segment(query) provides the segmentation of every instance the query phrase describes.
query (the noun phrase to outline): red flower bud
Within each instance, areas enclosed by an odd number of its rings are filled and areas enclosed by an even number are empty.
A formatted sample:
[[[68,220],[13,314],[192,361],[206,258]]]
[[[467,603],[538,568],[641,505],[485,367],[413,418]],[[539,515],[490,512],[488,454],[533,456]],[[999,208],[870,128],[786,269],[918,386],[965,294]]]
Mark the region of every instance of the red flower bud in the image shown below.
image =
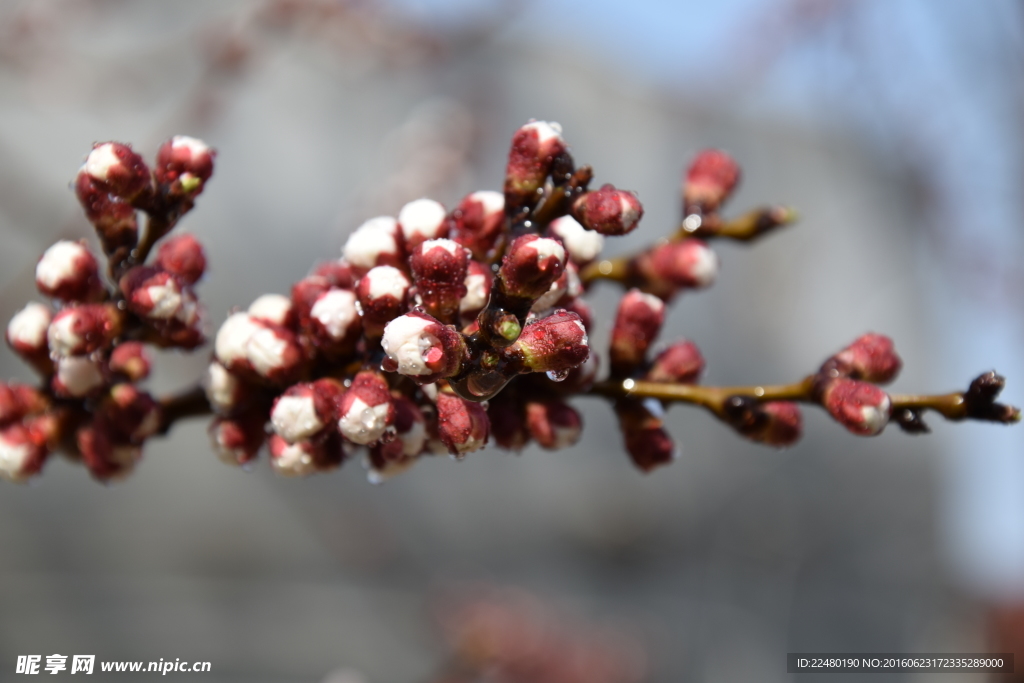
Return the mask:
[[[888,383],[896,377],[902,366],[902,361],[896,352],[892,341],[888,336],[872,333],[868,333],[860,337],[844,350],[838,353],[823,366],[824,371],[835,369],[839,375],[874,383]]]
[[[636,262],[636,267],[646,280],[646,288],[664,298],[672,293],[675,288],[704,288],[713,284],[718,272],[718,257],[705,242],[695,239],[688,239],[681,242],[660,245],[639,256]]]
[[[175,275],[167,271],[153,267],[139,266],[131,269],[121,279],[119,285],[122,292],[125,296],[128,309],[139,316],[153,321],[178,322],[190,326],[197,322],[198,312],[198,305],[194,292]]]
[[[506,199],[516,204],[524,204],[535,198],[538,190],[542,187],[556,157],[566,151],[566,145],[561,136],[561,126],[555,122],[532,121],[517,130],[513,137],[506,171],[505,190]]]
[[[490,259],[498,239],[502,236],[502,232],[505,224],[504,205],[504,196],[500,193],[492,191],[477,191],[466,196],[453,213],[451,238],[471,251],[474,259],[485,261]]]
[[[466,292],[459,303],[459,313],[464,321],[475,319],[481,310],[487,305],[493,281],[493,274],[489,267],[472,259],[468,264],[467,271],[464,281]]]
[[[194,197],[202,191],[205,183],[212,175],[216,152],[200,139],[178,135],[163,143],[158,150],[154,174],[158,183],[168,187],[167,191],[170,196],[181,196]]]
[[[389,429],[393,430],[396,412],[387,383],[379,373],[371,371],[362,371],[355,376],[350,387],[340,398],[337,405],[338,427],[342,435],[351,442],[362,445],[369,445],[381,440]]]
[[[129,341],[117,345],[112,351],[109,362],[109,367],[112,372],[123,374],[132,382],[137,382],[148,377],[151,367],[151,363],[143,344],[139,342]]]
[[[525,325],[516,343],[509,347],[507,353],[519,354],[527,368],[534,372],[550,372],[559,373],[567,371],[583,363],[589,355],[588,339],[586,330],[577,314],[563,310],[559,310],[549,316],[532,321]]]
[[[371,483],[378,484],[393,476],[406,470],[413,464],[425,446],[427,434],[424,416],[418,407],[408,399],[400,396],[394,398],[396,413],[395,427],[396,431],[396,438],[389,442],[376,444],[370,449],[368,478]]]
[[[276,473],[283,476],[294,477],[306,476],[334,468],[341,464],[344,457],[339,438],[313,441],[299,441],[291,445],[275,433],[268,438],[271,465]]]
[[[469,261],[469,251],[450,239],[436,239],[423,242],[414,249],[409,262],[418,293],[428,313],[444,320],[450,320],[459,309],[461,300],[467,293],[466,280]]]
[[[563,307],[568,303],[574,301],[583,291],[577,268],[573,263],[567,262],[561,276],[550,286],[549,290],[536,300],[531,308],[531,312],[538,314],[548,311],[557,305]]]
[[[487,412],[491,428],[491,435],[494,441],[500,448],[517,452],[522,450],[530,441],[530,433],[527,428],[522,402],[513,398],[507,398],[509,392],[503,392],[488,403]]]
[[[138,225],[135,207],[111,194],[86,174],[79,174],[75,183],[75,191],[88,219],[94,226],[105,253],[112,254],[119,248],[129,250],[137,244],[138,236]]]
[[[102,283],[99,277],[98,263],[86,246],[79,242],[59,241],[48,248],[38,262],[35,273],[37,287],[42,294],[66,301],[94,301],[102,291]]]
[[[660,405],[655,403],[651,405],[633,400],[622,400],[616,403],[615,409],[624,439],[625,447],[635,465],[644,472],[649,472],[660,466],[669,464],[676,458],[676,449],[671,437],[663,428]]]
[[[418,384],[430,384],[442,378],[453,376],[458,372],[467,353],[465,343],[458,331],[423,313],[413,312],[396,318],[385,327],[382,342],[382,347],[387,356],[383,364],[384,370],[408,376]]]
[[[66,308],[58,312],[51,322],[47,332],[48,345],[51,352],[58,356],[84,355],[105,348],[122,333],[122,315],[115,304],[86,304]]]
[[[604,235],[618,236],[627,234],[636,228],[643,214],[642,205],[633,193],[617,189],[612,185],[606,184],[598,190],[584,193],[573,202],[572,215],[584,227]]]
[[[45,447],[37,441],[26,427],[20,424],[12,424],[0,429],[0,478],[15,482],[25,482],[32,476],[38,474],[46,460],[48,453]]]
[[[117,443],[107,429],[101,423],[91,423],[77,430],[76,438],[78,449],[82,457],[83,464],[87,467],[94,478],[100,481],[106,481],[124,478],[130,474],[141,457],[141,451],[139,447],[129,444]]]
[[[357,279],[353,272],[352,267],[343,259],[324,262],[315,267],[310,276],[318,276],[326,278],[331,286],[348,289],[353,288]]]
[[[159,268],[175,275],[186,284],[195,284],[202,276],[206,267],[206,258],[202,246],[195,237],[189,234],[179,234],[168,239],[160,247],[156,256],[155,265]]]
[[[430,199],[422,198],[405,204],[398,214],[398,224],[405,241],[406,250],[411,252],[416,246],[425,241],[446,237],[448,230],[448,223],[445,209],[440,203]]]
[[[254,300],[247,310],[248,314],[252,317],[274,325],[295,329],[298,317],[296,309],[289,298],[279,294],[264,294]]]
[[[536,235],[524,235],[515,239],[508,248],[498,273],[498,278],[502,282],[503,290],[508,296],[534,300],[545,294],[564,271],[566,260],[565,250],[559,241],[548,238],[543,238]]]
[[[322,275],[311,275],[293,284],[291,291],[291,298],[300,326],[304,328],[309,327],[312,308],[321,295],[335,287],[329,278]],[[353,294],[353,310],[355,298]]]
[[[332,288],[318,296],[310,310],[308,328],[315,342],[320,349],[331,354],[344,355],[354,348],[362,329],[361,318],[358,311],[356,295],[351,290]]]
[[[658,355],[646,376],[647,380],[658,382],[668,382],[688,384],[694,384],[698,382],[705,368],[705,361],[699,349],[693,341],[681,340],[674,343]]]
[[[215,343],[215,356],[226,368],[235,372],[250,373],[276,384],[286,384],[299,374],[303,360],[303,355],[294,334],[288,329],[259,320],[246,313],[235,313],[227,319],[218,332]]]
[[[401,234],[395,218],[384,216],[367,220],[349,236],[343,248],[344,259],[350,264],[355,274],[361,276],[374,267],[382,265],[389,265],[401,268],[404,264],[404,254],[401,241]]]
[[[252,389],[238,375],[231,372],[220,363],[215,361],[209,365],[203,379],[203,385],[207,398],[213,409],[217,414],[228,415],[233,414],[246,405],[246,399],[251,395]]]
[[[52,388],[57,395],[65,397],[80,398],[95,393],[107,383],[103,369],[100,363],[89,356],[69,356],[60,358],[57,362],[57,371],[51,382]]]
[[[626,293],[620,301],[614,326],[611,335],[611,361],[612,373],[619,376],[626,375],[643,362],[648,348],[659,332],[664,320],[665,304],[655,296],[633,289]]]
[[[152,180],[150,172],[142,157],[131,150],[129,146],[114,142],[96,144],[78,173],[87,175],[92,181],[112,194],[128,202],[132,202],[141,195],[152,191]]]
[[[402,271],[392,266],[376,266],[369,271],[358,281],[355,292],[362,315],[363,326],[368,336],[378,339],[383,333],[384,326],[407,309],[411,285],[410,281]]]
[[[257,457],[259,451],[266,439],[265,427],[266,415],[254,412],[234,418],[217,417],[210,425],[209,434],[214,451],[223,462],[230,465],[246,465]]]
[[[275,400],[270,415],[270,420],[275,432],[289,443],[313,438],[331,424],[335,418],[335,404],[343,389],[334,379],[322,379],[315,382],[298,384],[291,386]]]
[[[764,444],[780,447],[787,447],[797,442],[802,436],[802,414],[798,405],[792,402],[784,401],[773,401],[762,404],[761,409],[767,417],[764,425],[751,438]]]
[[[470,401],[445,393],[439,393],[437,399],[438,427],[438,436],[453,456],[460,458],[466,454],[478,450],[486,444],[489,433],[489,421],[486,411],[480,403]]]
[[[863,436],[872,436],[881,432],[889,420],[891,404],[888,394],[873,384],[844,378],[838,378],[828,383],[823,392],[822,403],[835,420],[855,434]]]
[[[140,390],[131,384],[123,383],[112,387],[108,395],[101,405],[99,413],[112,435],[116,435],[116,441],[128,443],[140,443],[157,432],[161,426],[162,412],[159,403],[148,393]]]
[[[6,383],[0,382],[0,427],[19,420],[23,417],[24,413],[23,407],[19,399],[17,394],[12,387]]]
[[[741,173],[739,165],[731,156],[720,150],[709,149],[699,152],[686,172],[683,192],[685,209],[687,214],[696,212],[707,213],[715,211],[731,194],[739,181]]]
[[[47,357],[49,355],[47,334],[52,318],[52,314],[50,308],[42,304],[30,302],[10,320],[6,332],[6,340],[13,350],[23,357],[30,360]]]
[[[600,232],[586,229],[573,216],[564,216],[554,220],[549,224],[548,231],[550,235],[560,240],[567,250],[570,260],[578,266],[582,266],[591,262],[600,254],[604,244],[604,236]]]
[[[578,441],[582,432],[582,419],[577,411],[569,405],[559,400],[531,401],[526,404],[526,423],[530,434],[541,447],[550,450],[556,450],[572,446]]]

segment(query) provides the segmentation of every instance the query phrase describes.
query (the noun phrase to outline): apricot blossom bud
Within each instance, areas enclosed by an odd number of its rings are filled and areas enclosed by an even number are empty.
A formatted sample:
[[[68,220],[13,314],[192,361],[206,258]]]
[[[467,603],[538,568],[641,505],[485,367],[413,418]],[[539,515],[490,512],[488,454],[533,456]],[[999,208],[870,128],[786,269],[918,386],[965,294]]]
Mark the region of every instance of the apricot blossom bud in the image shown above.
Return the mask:
[[[580,266],[590,263],[599,255],[603,248],[604,242],[604,235],[594,230],[586,230],[573,216],[562,216],[552,221],[548,228],[549,233],[561,241],[565,247],[572,262]]]
[[[529,322],[524,327],[517,341],[506,352],[510,354],[518,354],[527,370],[535,372],[560,372],[567,371],[583,363],[589,355],[588,339],[586,330],[577,314],[563,310],[559,310],[549,316]]]
[[[572,215],[583,227],[603,235],[618,236],[627,234],[636,228],[643,215],[642,205],[633,193],[618,189],[607,183],[598,190],[584,193],[573,202]]]
[[[396,318],[385,326],[382,342],[382,348],[387,356],[383,365],[385,370],[408,376],[418,384],[430,384],[442,378],[453,376],[459,371],[466,353],[465,343],[458,331],[423,313],[413,312]]]
[[[97,261],[88,248],[79,242],[61,240],[49,247],[44,253],[37,264],[35,274],[37,288],[44,295],[67,301],[92,301],[102,290]]]
[[[47,341],[51,353],[60,356],[84,355],[109,346],[122,332],[122,314],[114,304],[86,304],[66,308],[58,312],[51,322],[47,332]]]
[[[441,392],[437,398],[437,423],[438,437],[453,456],[460,458],[466,454],[478,450],[486,444],[489,433],[489,421],[486,411],[480,403],[469,401],[453,395]]]
[[[217,417],[210,425],[209,434],[214,451],[220,460],[230,465],[244,465],[255,459],[266,438],[264,426],[266,417],[257,413],[248,413],[236,418]]]
[[[130,311],[141,317],[157,321],[167,321],[176,320],[188,324],[194,323],[198,314],[196,296],[176,275],[158,268],[143,266],[131,268],[120,280],[120,287]]]
[[[202,384],[209,402],[215,412],[224,415],[233,413],[243,404],[249,389],[241,379],[219,362],[214,361],[208,367],[204,375]]]
[[[515,239],[509,247],[498,272],[498,277],[506,294],[513,297],[534,300],[545,294],[564,271],[566,260],[566,253],[561,243],[553,239],[540,237],[536,235],[524,235]]]
[[[446,211],[440,203],[432,199],[422,198],[406,203],[399,212],[397,220],[408,251],[412,251],[417,245],[425,241],[445,237],[448,230]]]
[[[699,349],[693,341],[681,340],[672,344],[658,355],[646,375],[645,379],[657,382],[669,382],[687,384],[693,384],[698,381],[705,368],[705,361]]]
[[[112,433],[118,436],[121,440],[132,443],[138,443],[155,434],[161,426],[162,412],[159,403],[148,393],[129,383],[122,383],[112,387],[101,405],[99,413]]]
[[[201,140],[187,136],[177,135],[162,144],[157,153],[154,175],[158,183],[168,187],[168,193],[172,196],[182,195],[192,197],[202,192],[206,181],[212,176],[216,152]]]
[[[741,173],[739,165],[730,155],[720,150],[710,149],[699,152],[693,160],[686,172],[683,193],[686,214],[697,212],[706,213],[715,211],[731,194],[739,181]]]
[[[151,367],[151,362],[143,344],[135,341],[129,341],[118,344],[111,353],[108,365],[112,372],[122,374],[132,382],[137,382],[148,377]]]
[[[13,316],[7,327],[6,334],[7,343],[20,355],[30,359],[48,355],[47,338],[48,329],[52,319],[51,308],[39,303],[30,302],[23,309]]]
[[[351,288],[355,285],[356,277],[351,266],[343,259],[332,260],[318,264],[311,273],[311,276],[319,276],[327,279],[331,286],[342,288]]]
[[[52,380],[52,386],[55,393],[60,396],[76,398],[84,397],[100,389],[106,381],[102,367],[99,362],[89,356],[66,356],[58,359],[56,373]]]
[[[142,158],[127,145],[115,142],[106,142],[95,145],[78,174],[87,176],[94,182],[104,188],[110,193],[130,203],[145,192],[151,191],[152,178],[148,167]]]
[[[532,121],[517,130],[512,139],[506,172],[505,189],[506,199],[518,205],[526,203],[535,197],[538,190],[542,187],[556,157],[566,151],[566,146],[561,134],[563,128],[556,122]]]
[[[141,449],[136,445],[116,443],[109,431],[102,423],[93,422],[79,429],[76,435],[77,444],[83,463],[95,479],[102,481],[121,479],[129,475],[141,457]]]
[[[27,428],[21,424],[13,424],[0,429],[0,478],[19,483],[26,481],[41,470],[48,454],[46,448],[35,439]]]
[[[409,262],[418,293],[429,314],[448,321],[459,309],[461,301],[468,291],[465,282],[468,269],[469,251],[451,239],[434,239],[423,242],[414,249]]]
[[[509,392],[503,392],[488,403],[487,412],[491,428],[491,435],[497,445],[503,449],[517,452],[522,450],[530,441],[530,433],[527,427],[522,403],[518,400],[507,398]]]
[[[474,259],[481,260],[488,260],[491,253],[502,234],[505,219],[504,210],[504,197],[501,193],[492,191],[478,191],[465,196],[452,215],[451,238],[471,251]]]
[[[136,245],[138,238],[138,223],[135,207],[111,194],[86,174],[79,174],[75,182],[75,191],[87,218],[93,225],[105,253],[112,254],[119,248],[130,249]]]
[[[624,440],[625,447],[635,465],[646,473],[658,467],[671,463],[676,458],[676,450],[673,440],[663,427],[660,404],[653,402],[640,402],[635,400],[625,399],[617,402],[615,408]]]
[[[762,404],[761,409],[767,417],[765,424],[750,437],[765,444],[780,447],[787,447],[797,442],[802,437],[802,412],[796,403],[785,401],[773,401]]]
[[[262,320],[271,324],[293,329],[298,321],[295,307],[289,298],[278,294],[263,294],[251,303],[247,310],[248,314],[253,318]]]
[[[715,282],[718,271],[718,259],[716,254],[705,242],[695,239],[687,239],[681,242],[670,243],[658,246],[638,257],[637,266],[653,290],[660,296],[664,292],[670,293],[676,288],[706,288]]]
[[[659,332],[664,321],[665,305],[662,300],[652,295],[633,289],[626,293],[620,302],[611,335],[610,356],[613,375],[626,375],[643,362],[649,347]]]
[[[896,352],[892,341],[888,336],[872,333],[868,333],[860,337],[844,350],[838,353],[825,363],[823,369],[827,371],[835,369],[840,375],[868,382],[884,384],[893,380],[902,368],[902,360]]]
[[[362,327],[358,309],[356,295],[349,289],[331,288],[318,296],[309,311],[309,328],[313,337],[320,347],[326,350],[341,353],[353,348],[360,334]]]
[[[525,408],[526,424],[530,434],[537,443],[542,447],[549,450],[556,450],[572,446],[578,441],[582,432],[582,419],[577,411],[569,405],[559,400],[531,401],[527,403]]]
[[[271,434],[268,440],[271,465],[277,474],[290,477],[302,477],[337,467],[342,461],[344,456],[338,438],[313,441],[300,441],[290,444],[277,434]]]
[[[381,265],[388,265],[399,267],[403,265],[404,255],[400,237],[401,233],[394,217],[382,216],[367,220],[349,236],[343,248],[343,257],[351,266],[355,274],[360,276],[374,267]]]
[[[302,351],[293,332],[285,328],[255,320],[256,328],[246,342],[245,357],[249,367],[262,378],[278,385],[288,383],[296,378],[300,371],[304,358]]]
[[[203,248],[197,239],[189,234],[179,234],[169,238],[160,246],[155,259],[155,265],[159,268],[175,275],[183,282],[190,285],[196,283],[202,276],[206,267],[206,259]]]
[[[361,278],[356,286],[355,294],[358,299],[364,328],[369,336],[379,338],[386,324],[404,312],[407,308],[411,284],[405,274],[397,268],[385,265],[374,267]]]
[[[315,382],[297,384],[290,387],[282,394],[275,399],[270,415],[270,420],[275,432],[289,443],[312,438],[333,422],[335,414],[335,403],[343,388],[333,379],[322,379]]]
[[[364,371],[357,373],[350,386],[340,398],[337,405],[338,427],[342,435],[351,442],[362,445],[369,445],[377,442],[384,436],[389,427],[393,429],[395,418],[395,410],[387,383],[380,374],[372,371]]]
[[[472,259],[468,264],[466,275],[463,282],[467,291],[459,303],[459,312],[464,320],[475,318],[480,311],[487,305],[493,280],[493,274],[489,267]]]
[[[310,275],[295,283],[291,290],[291,300],[300,326],[307,328],[310,324],[311,310],[319,297],[329,290],[339,288],[332,284],[330,279],[322,275]],[[354,311],[354,294],[352,300]]]
[[[872,436],[882,432],[890,417],[891,403],[888,394],[873,384],[846,378],[837,378],[828,383],[824,389],[822,396],[822,403],[835,420],[855,434],[863,436]]]

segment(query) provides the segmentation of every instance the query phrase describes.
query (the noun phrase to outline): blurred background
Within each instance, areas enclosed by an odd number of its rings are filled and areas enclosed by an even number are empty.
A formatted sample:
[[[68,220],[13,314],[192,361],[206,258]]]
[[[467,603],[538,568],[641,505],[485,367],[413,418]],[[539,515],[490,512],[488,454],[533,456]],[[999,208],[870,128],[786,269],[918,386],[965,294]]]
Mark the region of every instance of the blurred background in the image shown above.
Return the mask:
[[[732,212],[774,201],[799,208],[801,223],[753,245],[719,244],[722,271],[714,289],[676,301],[662,337],[695,339],[709,361],[707,384],[775,383],[797,379],[866,330],[892,335],[906,362],[893,391],[946,392],[993,368],[1008,376],[1007,403],[1024,403],[1024,230],[1024,7],[1011,0],[763,0],[591,2],[244,0],[235,1],[9,0],[0,5],[0,317],[6,320],[31,298],[34,261],[55,239],[90,235],[69,183],[94,141],[127,141],[149,158],[172,133],[202,137],[219,150],[215,176],[180,229],[199,235],[211,266],[200,290],[213,331],[231,310],[267,292],[286,292],[316,261],[336,257],[347,234],[363,220],[427,194],[450,207],[472,189],[500,189],[510,135],[530,118],[560,121],[577,161],[594,165],[597,180],[638,192],[646,211],[640,230],[606,245],[606,255],[632,251],[669,232],[678,221],[680,173],[693,153],[709,145],[728,149],[746,173]],[[2,486],[0,497],[0,679],[8,680],[19,654],[95,654],[98,660],[210,660],[204,681],[399,683],[446,680],[454,605],[485,585],[516,631],[541,623],[548,644],[575,638],[584,658],[605,652],[616,664],[591,681],[784,681],[786,652],[966,652],[1007,648],[1024,625],[1024,428],[932,422],[933,434],[914,438],[891,428],[876,440],[853,437],[819,411],[808,411],[802,444],[783,452],[748,444],[698,410],[674,407],[666,424],[682,447],[679,461],[646,477],[630,465],[608,405],[579,399],[587,428],[577,447],[555,453],[529,448],[519,457],[488,449],[458,463],[435,457],[381,486],[370,485],[357,462],[327,476],[298,481],[275,478],[265,464],[248,473],[227,468],[210,453],[202,420],[179,426],[168,439],[153,442],[131,480],[107,488],[93,483],[82,469],[56,459],[33,487]],[[159,357],[152,388],[166,394],[199,374],[207,355]],[[599,321],[611,318],[618,290],[602,284],[591,295]],[[0,354],[0,376],[30,381],[30,371],[9,352]],[[873,675],[873,681],[930,680],[928,676]],[[607,341],[607,323],[590,337],[599,350]]]

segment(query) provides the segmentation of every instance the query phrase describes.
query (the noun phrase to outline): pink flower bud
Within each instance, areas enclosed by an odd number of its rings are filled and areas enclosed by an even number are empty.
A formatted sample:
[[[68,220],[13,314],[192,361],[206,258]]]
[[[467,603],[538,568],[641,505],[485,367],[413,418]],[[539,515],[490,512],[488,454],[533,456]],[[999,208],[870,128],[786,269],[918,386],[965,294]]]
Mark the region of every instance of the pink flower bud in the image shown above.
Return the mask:
[[[217,417],[210,425],[209,434],[214,451],[223,462],[230,465],[245,465],[255,459],[266,438],[264,426],[266,421],[264,414],[254,413],[247,413],[236,418]]]
[[[422,198],[405,204],[399,213],[397,220],[404,238],[407,251],[411,251],[419,244],[425,241],[446,237],[448,230],[446,211],[440,203],[430,199]]]
[[[289,298],[279,294],[264,294],[257,298],[249,307],[247,311],[251,317],[271,324],[294,329],[297,324],[297,311]]]
[[[664,430],[660,410],[652,411],[652,407],[635,400],[621,400],[615,404],[615,411],[619,421],[624,440],[625,447],[635,465],[644,472],[649,472],[658,467],[669,464],[676,458],[676,450],[671,436]]]
[[[676,288],[706,288],[715,281],[718,271],[718,257],[704,241],[693,239],[688,239],[681,242],[664,244],[656,247],[638,257],[637,268],[645,278],[651,290],[660,295],[664,292],[671,292]]]
[[[720,150],[709,149],[701,152],[694,158],[686,173],[683,191],[686,213],[706,213],[715,211],[731,194],[739,181],[741,173],[739,165],[731,156]]]
[[[141,157],[124,144],[113,142],[96,144],[78,173],[86,175],[94,182],[104,188],[110,193],[126,201],[131,202],[144,193],[151,192],[152,179],[149,169]]]
[[[504,197],[501,193],[492,191],[477,191],[466,196],[453,213],[452,239],[470,250],[475,260],[488,261],[498,240],[502,235],[505,224]]]
[[[291,300],[298,318],[300,326],[305,328],[309,326],[312,307],[320,296],[334,287],[326,276],[319,275],[311,275],[293,284],[291,292]]]
[[[42,294],[66,301],[94,301],[102,291],[102,283],[99,277],[97,260],[83,243],[68,241],[59,241],[48,248],[38,262],[35,273],[37,287]]]
[[[310,439],[318,434],[334,420],[335,412],[335,402],[343,390],[335,380],[323,379],[313,383],[296,384],[290,387],[274,401],[270,416],[274,431],[286,441],[290,443]]]
[[[467,292],[465,281],[467,276],[469,260],[469,252],[464,247],[449,239],[436,239],[423,242],[414,249],[409,262],[418,293],[428,313],[444,320],[450,320],[460,308],[460,302]]]
[[[52,314],[50,308],[42,304],[30,302],[10,320],[6,332],[6,339],[11,348],[20,355],[27,358],[35,358],[41,356],[48,356],[49,352],[47,344],[47,332],[52,319]]]
[[[318,276],[326,278],[331,286],[340,288],[349,289],[353,288],[357,279],[354,274],[351,266],[343,259],[324,262],[316,266],[310,276]]]
[[[891,407],[889,396],[875,385],[845,378],[838,378],[828,383],[823,392],[822,403],[835,420],[855,434],[863,436],[872,436],[881,432],[889,420]]]
[[[782,401],[765,402],[760,408],[767,417],[764,425],[751,438],[765,444],[778,447],[788,447],[797,442],[802,436],[802,414],[798,405],[792,402]]]
[[[88,219],[94,226],[105,253],[112,254],[119,248],[132,249],[138,242],[138,225],[135,207],[111,194],[86,174],[79,174],[75,183],[75,191]]]
[[[203,379],[203,385],[208,401],[215,412],[222,415],[234,414],[246,405],[246,400],[252,392],[252,388],[248,386],[239,376],[231,372],[220,363],[215,361],[209,365]]]
[[[526,368],[534,372],[558,372],[567,371],[583,363],[589,355],[588,339],[586,330],[577,314],[563,310],[559,310],[549,316],[527,323],[515,344],[508,349],[508,353],[519,354]]]
[[[276,385],[283,385],[293,382],[301,372],[304,356],[295,336],[289,329],[252,319],[257,327],[246,342],[245,358],[250,368],[260,377]]]
[[[168,193],[171,197],[181,195],[192,197],[198,195],[213,172],[214,159],[217,154],[204,141],[191,137],[178,135],[163,143],[158,150],[154,174],[158,183],[168,187]]]
[[[246,313],[234,313],[222,324],[215,338],[215,355],[217,359],[225,368],[237,372],[241,372],[247,369],[246,349],[248,341],[257,330],[261,329],[260,322]]]
[[[458,458],[481,448],[486,444],[489,433],[489,421],[486,411],[480,403],[470,401],[442,392],[437,396],[438,436],[451,454]]]
[[[351,266],[356,275],[361,276],[372,268],[380,265],[403,266],[404,256],[401,241],[401,234],[395,218],[384,216],[367,220],[349,236],[343,248],[343,257]]]
[[[837,354],[822,367],[826,370],[835,369],[840,375],[873,383],[888,383],[896,377],[902,367],[902,360],[896,352],[892,341],[888,336],[872,333],[868,333],[860,337],[845,349]]]
[[[515,239],[508,248],[498,273],[498,277],[506,294],[513,297],[534,300],[545,294],[564,271],[566,260],[565,250],[559,241],[548,238],[543,238],[536,235],[524,235]]]
[[[0,429],[0,478],[19,483],[24,482],[40,472],[48,454],[46,449],[34,439],[28,429],[20,424],[13,424]]]
[[[149,394],[128,383],[124,383],[113,386],[100,408],[100,413],[111,433],[117,436],[119,441],[130,443],[139,443],[158,432],[161,426],[162,412],[159,403]]]
[[[119,286],[126,299],[128,310],[141,317],[156,321],[169,321],[176,320],[188,324],[196,321],[198,304],[194,294],[175,274],[153,267],[139,266],[131,269],[121,278]]]
[[[579,439],[582,432],[582,419],[577,411],[569,405],[559,400],[549,400],[547,401],[531,401],[526,404],[526,423],[530,434],[541,447],[550,450],[556,450],[573,446]]]
[[[506,198],[511,200],[516,204],[523,204],[534,198],[544,182],[556,157],[566,151],[566,146],[561,134],[561,126],[556,122],[532,121],[517,130],[513,137],[506,171],[505,190]]]
[[[362,371],[357,374],[348,390],[339,398],[337,410],[338,427],[342,435],[351,442],[362,445],[370,445],[382,439],[389,428],[393,429],[396,413],[387,383],[380,374],[372,371]]]
[[[89,469],[91,476],[100,481],[122,479],[130,474],[141,457],[141,450],[137,446],[115,442],[113,437],[103,425],[96,423],[91,423],[79,429],[76,435],[77,444],[83,463]]]
[[[357,284],[355,292],[361,310],[363,325],[369,337],[378,338],[383,334],[384,326],[407,309],[411,285],[410,281],[402,271],[392,266],[376,266],[366,273]]]
[[[114,304],[86,304],[66,308],[58,312],[48,328],[47,339],[50,351],[57,356],[67,356],[84,355],[107,347],[122,333],[122,314]]]
[[[332,354],[344,354],[350,352],[359,338],[362,327],[361,319],[357,307],[357,297],[351,290],[331,288],[318,297],[310,310],[309,319],[309,329],[315,342],[320,349]]]
[[[645,360],[647,350],[659,332],[664,321],[665,305],[660,299],[652,295],[633,289],[626,293],[620,301],[614,326],[611,335],[610,356],[613,375],[621,376],[628,374]]]
[[[643,215],[642,205],[633,193],[616,189],[613,185],[605,184],[599,190],[584,193],[573,202],[572,215],[584,227],[604,235],[617,236],[628,234],[637,227]]]
[[[155,258],[155,266],[177,276],[186,284],[195,284],[202,276],[206,267],[206,259],[203,248],[197,239],[189,234],[180,234],[167,239],[160,247]]]
[[[423,313],[414,312],[395,318],[385,328],[382,341],[382,347],[387,356],[383,364],[386,371],[406,375],[418,384],[430,384],[442,378],[453,376],[459,371],[467,352],[464,340],[458,331]]]
[[[378,484],[408,469],[415,461],[425,446],[427,434],[424,417],[419,408],[411,401],[404,397],[395,397],[394,401],[396,416],[395,424],[396,438],[389,442],[376,444],[370,449],[368,478],[371,483]]]
[[[139,342],[129,341],[117,345],[110,354],[109,367],[112,372],[122,374],[132,382],[137,382],[149,376],[151,366],[151,362],[143,344]]]
[[[69,356],[60,358],[57,362],[57,371],[52,380],[52,388],[57,395],[65,397],[80,398],[96,392],[105,385],[106,381],[102,367],[99,362],[88,356]]]
[[[495,443],[502,449],[519,452],[530,442],[530,433],[527,428],[523,405],[519,400],[506,398],[508,392],[503,392],[488,403],[487,413],[491,427],[491,435]]]
[[[548,228],[550,235],[560,240],[566,249],[572,262],[580,266],[590,263],[599,255],[603,248],[604,242],[604,235],[594,230],[586,230],[573,216],[563,216],[552,221]]]
[[[464,281],[466,292],[459,303],[459,313],[464,321],[476,318],[480,311],[486,306],[489,299],[493,278],[493,274],[489,267],[477,261],[472,260],[468,263],[467,272]]]
[[[647,374],[646,379],[651,381],[690,384],[697,383],[705,368],[705,361],[699,349],[693,341],[681,340],[674,343],[658,355]]]
[[[302,477],[334,468],[341,464],[344,457],[339,438],[314,441],[299,441],[291,445],[277,434],[271,434],[268,440],[271,465],[277,474],[289,477]]]

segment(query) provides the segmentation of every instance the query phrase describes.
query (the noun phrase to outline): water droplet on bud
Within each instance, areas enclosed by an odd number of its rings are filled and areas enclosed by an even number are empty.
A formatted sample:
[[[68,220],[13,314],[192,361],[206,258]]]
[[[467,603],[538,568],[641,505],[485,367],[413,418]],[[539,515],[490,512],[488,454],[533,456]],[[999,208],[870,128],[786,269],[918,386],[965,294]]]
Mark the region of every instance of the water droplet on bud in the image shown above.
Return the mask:
[[[569,368],[564,370],[555,370],[547,371],[546,374],[551,381],[558,382],[564,381],[569,375],[571,371]]]

